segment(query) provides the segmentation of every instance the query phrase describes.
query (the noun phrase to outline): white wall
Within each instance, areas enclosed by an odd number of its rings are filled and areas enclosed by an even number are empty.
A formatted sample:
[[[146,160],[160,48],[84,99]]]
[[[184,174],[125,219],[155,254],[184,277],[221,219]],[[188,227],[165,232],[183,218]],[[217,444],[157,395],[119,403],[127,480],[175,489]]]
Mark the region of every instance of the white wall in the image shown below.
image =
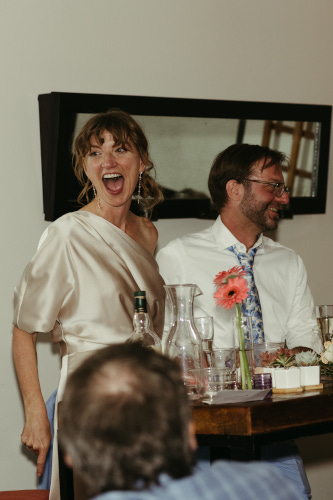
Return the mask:
[[[0,0],[0,39],[1,65],[0,96],[1,168],[2,194],[0,202],[1,244],[0,316],[3,336],[0,367],[1,433],[0,466],[0,489],[21,489],[35,487],[34,465],[21,451],[19,438],[23,422],[23,411],[12,364],[11,349],[12,291],[35,248],[39,237],[46,224],[43,219],[37,95],[53,91],[101,93],[326,104],[333,103],[332,30],[333,3],[329,0],[192,0],[28,0]],[[326,215],[299,216],[281,223],[277,239],[301,254],[308,269],[309,281],[316,303],[333,303],[332,288],[333,269],[331,265],[333,199],[331,194],[333,177],[330,171]],[[48,341],[39,344],[40,371],[44,396],[48,396],[58,384],[58,360]],[[333,454],[328,454],[323,469],[311,464],[308,469],[315,500],[328,498],[329,480],[323,477],[323,470],[328,478],[333,472]],[[190,227],[181,221],[160,221],[158,225],[163,243]],[[303,449],[312,451],[312,442],[302,440]],[[192,220],[191,230],[201,226]]]

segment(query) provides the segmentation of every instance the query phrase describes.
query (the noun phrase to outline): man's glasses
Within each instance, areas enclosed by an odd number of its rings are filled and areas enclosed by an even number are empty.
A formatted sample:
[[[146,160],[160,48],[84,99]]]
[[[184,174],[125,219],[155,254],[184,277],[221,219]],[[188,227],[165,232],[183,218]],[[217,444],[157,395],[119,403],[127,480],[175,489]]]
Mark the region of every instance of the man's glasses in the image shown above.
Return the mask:
[[[262,184],[271,185],[274,189],[274,193],[277,198],[280,198],[283,194],[285,191],[288,195],[290,195],[290,191],[291,191],[289,187],[286,187],[284,183],[278,183],[263,181],[252,179],[244,178],[242,179],[250,182],[254,182]]]

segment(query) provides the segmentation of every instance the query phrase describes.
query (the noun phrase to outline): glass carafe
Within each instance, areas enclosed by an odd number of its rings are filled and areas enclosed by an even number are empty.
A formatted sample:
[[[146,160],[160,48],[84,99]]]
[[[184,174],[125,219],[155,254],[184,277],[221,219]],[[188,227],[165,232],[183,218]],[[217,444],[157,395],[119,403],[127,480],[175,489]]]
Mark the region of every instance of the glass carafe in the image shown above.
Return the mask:
[[[192,370],[204,369],[204,357],[201,339],[193,321],[193,301],[195,296],[202,293],[198,286],[193,284],[186,284],[182,285],[164,285],[172,316],[170,323],[170,329],[166,341],[165,350],[165,354],[178,362],[181,367],[184,381],[187,388],[188,397],[192,400],[198,399],[204,395],[204,374],[201,378],[195,375]]]

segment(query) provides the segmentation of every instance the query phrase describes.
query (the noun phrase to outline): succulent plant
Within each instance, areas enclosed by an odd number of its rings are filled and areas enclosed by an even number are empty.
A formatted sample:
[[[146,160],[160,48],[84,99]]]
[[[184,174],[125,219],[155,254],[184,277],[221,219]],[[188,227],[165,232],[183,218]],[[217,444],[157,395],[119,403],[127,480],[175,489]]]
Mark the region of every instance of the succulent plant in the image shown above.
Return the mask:
[[[292,366],[294,366],[295,355],[294,354],[288,355],[287,353],[283,353],[279,355],[272,364],[271,366],[275,367],[279,367],[288,368]]]
[[[295,355],[295,365],[298,366],[314,366],[319,364],[320,357],[314,352],[310,350],[308,351],[300,352]]]
[[[266,352],[261,355],[262,359],[262,366],[275,367],[281,367],[288,368],[295,365],[294,364],[295,355],[293,351],[287,348],[280,348],[274,353],[270,353]]]

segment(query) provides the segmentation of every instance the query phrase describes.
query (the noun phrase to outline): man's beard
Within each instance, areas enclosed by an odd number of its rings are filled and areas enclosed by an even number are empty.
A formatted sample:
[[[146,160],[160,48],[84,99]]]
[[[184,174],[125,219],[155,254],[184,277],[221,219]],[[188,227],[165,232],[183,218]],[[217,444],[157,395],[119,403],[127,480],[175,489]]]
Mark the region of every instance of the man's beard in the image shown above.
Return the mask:
[[[270,218],[267,212],[268,208],[272,206],[271,203],[256,202],[254,198],[251,194],[247,192],[244,197],[240,205],[240,209],[243,215],[247,217],[249,221],[256,225],[261,232],[270,231],[277,229],[278,225],[279,219],[278,217]]]

